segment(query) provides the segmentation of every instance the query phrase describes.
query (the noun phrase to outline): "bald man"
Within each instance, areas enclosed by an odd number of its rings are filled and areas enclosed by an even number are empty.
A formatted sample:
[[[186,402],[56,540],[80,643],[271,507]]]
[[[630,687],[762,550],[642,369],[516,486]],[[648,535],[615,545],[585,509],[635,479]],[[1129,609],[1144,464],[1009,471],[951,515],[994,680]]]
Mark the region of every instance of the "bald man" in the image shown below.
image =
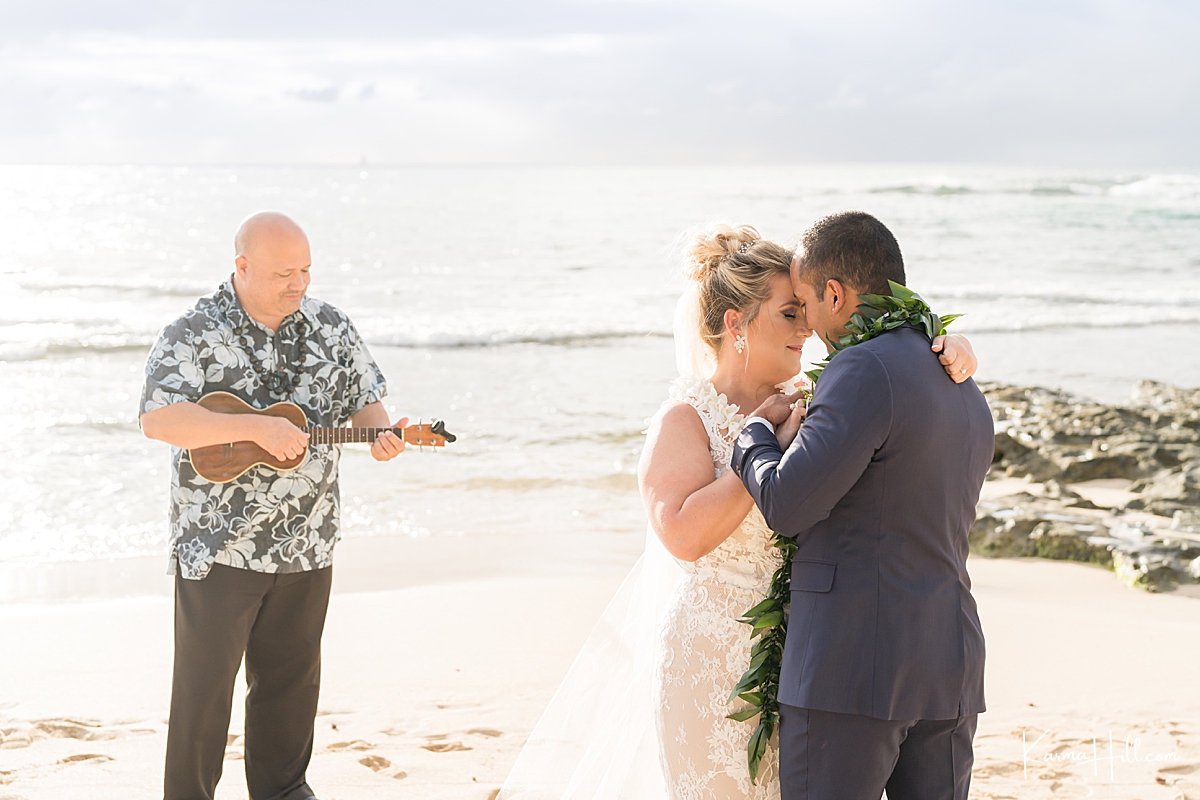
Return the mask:
[[[165,800],[211,800],[222,771],[236,674],[244,655],[247,677],[244,771],[252,800],[306,800],[315,796],[306,781],[319,691],[320,645],[330,588],[333,548],[339,537],[338,445],[310,445],[307,434],[283,418],[212,413],[196,403],[211,392],[230,392],[259,409],[286,399],[304,409],[310,425],[390,427],[382,402],[386,382],[350,320],[339,309],[307,296],[311,259],[308,239],[296,222],[278,212],[261,212],[244,219],[235,236],[234,274],[214,293],[165,328],[149,356],[139,418],[144,435],[172,444],[169,573],[175,575],[175,657],[165,776]],[[257,467],[227,484],[214,484],[197,475],[183,450],[236,441],[253,441],[280,459],[308,455],[293,473]],[[373,458],[388,461],[404,450],[402,440],[388,430],[371,445]]]

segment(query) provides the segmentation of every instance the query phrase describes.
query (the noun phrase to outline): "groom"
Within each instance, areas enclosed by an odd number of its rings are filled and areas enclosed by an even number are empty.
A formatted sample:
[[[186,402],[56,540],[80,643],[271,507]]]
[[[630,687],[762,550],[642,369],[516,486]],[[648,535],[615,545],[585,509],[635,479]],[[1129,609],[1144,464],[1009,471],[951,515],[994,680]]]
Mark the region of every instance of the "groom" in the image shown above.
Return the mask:
[[[977,714],[983,711],[984,641],[965,563],[976,502],[993,454],[993,425],[986,401],[972,380],[957,384],[947,377],[923,332],[905,326],[838,353],[822,375],[802,427],[784,453],[774,431],[788,419],[790,398],[772,397],[749,419],[735,446],[732,463],[773,530],[795,539],[789,624],[779,685],[781,800],[870,800],[887,791],[889,800],[967,800]],[[850,211],[822,219],[806,233],[792,267],[793,284],[810,328],[826,342],[841,336],[863,293],[889,294],[888,280],[905,283],[902,254],[892,233],[871,215]]]

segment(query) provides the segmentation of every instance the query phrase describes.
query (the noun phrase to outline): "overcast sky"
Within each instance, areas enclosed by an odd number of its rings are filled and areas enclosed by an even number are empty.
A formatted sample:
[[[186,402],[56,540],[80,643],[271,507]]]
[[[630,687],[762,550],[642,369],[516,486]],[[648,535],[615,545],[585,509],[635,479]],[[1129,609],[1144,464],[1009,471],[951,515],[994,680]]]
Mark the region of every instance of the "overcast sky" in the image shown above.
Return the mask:
[[[750,2],[623,0],[506,3],[495,0],[325,0],[172,2],[168,0],[0,0],[0,162],[358,162],[364,155],[371,163],[494,162],[657,163],[811,161],[968,161],[1080,166],[1200,166],[1200,3],[1195,0],[754,0]]]

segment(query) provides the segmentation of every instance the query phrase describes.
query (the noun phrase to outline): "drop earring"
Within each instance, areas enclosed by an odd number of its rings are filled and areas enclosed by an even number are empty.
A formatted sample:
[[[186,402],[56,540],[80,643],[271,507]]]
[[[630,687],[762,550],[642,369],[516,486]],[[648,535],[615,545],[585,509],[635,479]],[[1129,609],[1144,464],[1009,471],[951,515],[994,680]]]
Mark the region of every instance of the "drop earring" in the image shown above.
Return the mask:
[[[747,346],[747,338],[743,335],[739,334],[734,341],[734,348],[739,355],[743,354]]]

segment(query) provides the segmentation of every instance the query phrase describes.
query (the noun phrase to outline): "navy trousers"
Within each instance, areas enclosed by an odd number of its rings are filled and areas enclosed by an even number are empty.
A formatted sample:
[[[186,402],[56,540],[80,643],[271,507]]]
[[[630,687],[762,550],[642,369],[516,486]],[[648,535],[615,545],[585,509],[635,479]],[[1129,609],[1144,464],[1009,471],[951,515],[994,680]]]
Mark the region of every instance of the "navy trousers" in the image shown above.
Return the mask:
[[[781,705],[780,748],[781,800],[879,800],[886,789],[888,800],[967,800],[973,761],[972,742],[978,718],[974,714],[947,720],[883,720],[865,716],[835,713]]]

